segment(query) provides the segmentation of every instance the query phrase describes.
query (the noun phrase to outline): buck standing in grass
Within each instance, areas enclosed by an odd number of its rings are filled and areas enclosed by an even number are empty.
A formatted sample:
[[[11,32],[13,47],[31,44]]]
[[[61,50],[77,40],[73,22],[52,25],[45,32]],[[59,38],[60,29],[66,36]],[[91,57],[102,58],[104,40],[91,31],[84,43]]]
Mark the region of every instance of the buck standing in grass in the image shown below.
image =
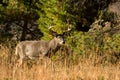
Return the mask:
[[[52,34],[54,37],[52,40],[48,41],[43,40],[37,41],[23,41],[17,44],[15,54],[18,55],[19,55],[19,61],[18,59],[19,67],[21,65],[26,58],[33,59],[39,58],[43,58],[45,55],[49,55],[51,51],[52,52],[55,52],[58,48],[60,45],[64,44],[64,42],[63,35],[67,32],[65,32],[62,34],[58,34],[50,29],[49,30]],[[69,29],[66,31],[71,31]]]

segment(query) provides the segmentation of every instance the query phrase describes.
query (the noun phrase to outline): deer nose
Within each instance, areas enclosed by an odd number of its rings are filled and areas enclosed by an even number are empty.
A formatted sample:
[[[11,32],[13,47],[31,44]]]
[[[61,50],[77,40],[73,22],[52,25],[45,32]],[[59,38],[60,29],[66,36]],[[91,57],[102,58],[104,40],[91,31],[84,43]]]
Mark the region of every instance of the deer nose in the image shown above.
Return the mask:
[[[65,41],[63,41],[63,44],[65,44]]]

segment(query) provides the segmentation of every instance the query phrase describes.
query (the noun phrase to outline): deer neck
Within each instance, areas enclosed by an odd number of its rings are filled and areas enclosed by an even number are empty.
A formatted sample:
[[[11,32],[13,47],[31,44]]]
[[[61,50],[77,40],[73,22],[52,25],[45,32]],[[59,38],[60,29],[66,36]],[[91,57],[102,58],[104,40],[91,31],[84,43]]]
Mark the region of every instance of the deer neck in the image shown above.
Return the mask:
[[[57,48],[58,44],[56,40],[55,39],[57,38],[52,39],[49,43],[49,49],[53,50]]]

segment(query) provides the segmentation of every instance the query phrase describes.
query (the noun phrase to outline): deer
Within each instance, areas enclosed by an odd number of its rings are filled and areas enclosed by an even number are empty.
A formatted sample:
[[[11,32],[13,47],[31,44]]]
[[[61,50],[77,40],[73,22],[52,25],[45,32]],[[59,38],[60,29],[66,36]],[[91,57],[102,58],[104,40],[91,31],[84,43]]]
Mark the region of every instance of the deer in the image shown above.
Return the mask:
[[[32,59],[40,58],[41,59],[45,56],[50,54],[51,52],[55,53],[56,51],[56,49],[57,51],[59,47],[65,44],[64,35],[67,34],[65,33],[70,31],[70,29],[69,29],[61,34],[59,34],[51,29],[51,28],[50,26],[49,30],[52,34],[53,37],[55,37],[51,40],[45,40],[31,41],[22,41],[18,43],[15,50],[15,54],[19,56],[18,62],[19,66],[22,65],[23,61],[27,58]]]

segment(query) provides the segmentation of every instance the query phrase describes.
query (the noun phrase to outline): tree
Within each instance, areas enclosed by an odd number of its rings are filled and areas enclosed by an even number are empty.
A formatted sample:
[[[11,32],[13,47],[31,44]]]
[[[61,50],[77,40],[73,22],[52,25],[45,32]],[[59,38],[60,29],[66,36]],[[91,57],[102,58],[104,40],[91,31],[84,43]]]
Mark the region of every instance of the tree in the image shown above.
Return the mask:
[[[66,11],[64,10],[64,6],[63,5],[65,4],[62,4],[62,1],[56,0],[45,0],[47,1],[43,0],[39,0],[38,7],[39,8],[40,8],[42,9],[38,11],[38,13],[40,17],[38,21],[39,25],[39,27],[42,31],[44,35],[43,39],[44,37],[44,39],[48,39],[49,33],[48,28],[51,26],[53,26],[54,31],[58,32],[59,33],[65,32],[63,31],[70,26],[70,25],[67,18],[65,17],[66,15]]]
[[[0,8],[0,13],[1,11],[0,15],[1,21],[0,20],[1,26],[0,28],[1,32],[1,37],[3,37],[3,35],[6,35],[7,38],[10,37],[10,39],[14,39],[17,38],[17,39],[22,41],[26,39],[39,39],[42,35],[42,34],[38,28],[37,20],[39,17],[39,16],[36,11],[38,9],[36,5],[37,2],[38,4],[38,2],[33,0],[29,0],[23,1],[25,0],[2,0],[0,4],[1,5]],[[2,30],[2,28],[4,30],[4,34]],[[16,37],[17,36],[19,37]]]

